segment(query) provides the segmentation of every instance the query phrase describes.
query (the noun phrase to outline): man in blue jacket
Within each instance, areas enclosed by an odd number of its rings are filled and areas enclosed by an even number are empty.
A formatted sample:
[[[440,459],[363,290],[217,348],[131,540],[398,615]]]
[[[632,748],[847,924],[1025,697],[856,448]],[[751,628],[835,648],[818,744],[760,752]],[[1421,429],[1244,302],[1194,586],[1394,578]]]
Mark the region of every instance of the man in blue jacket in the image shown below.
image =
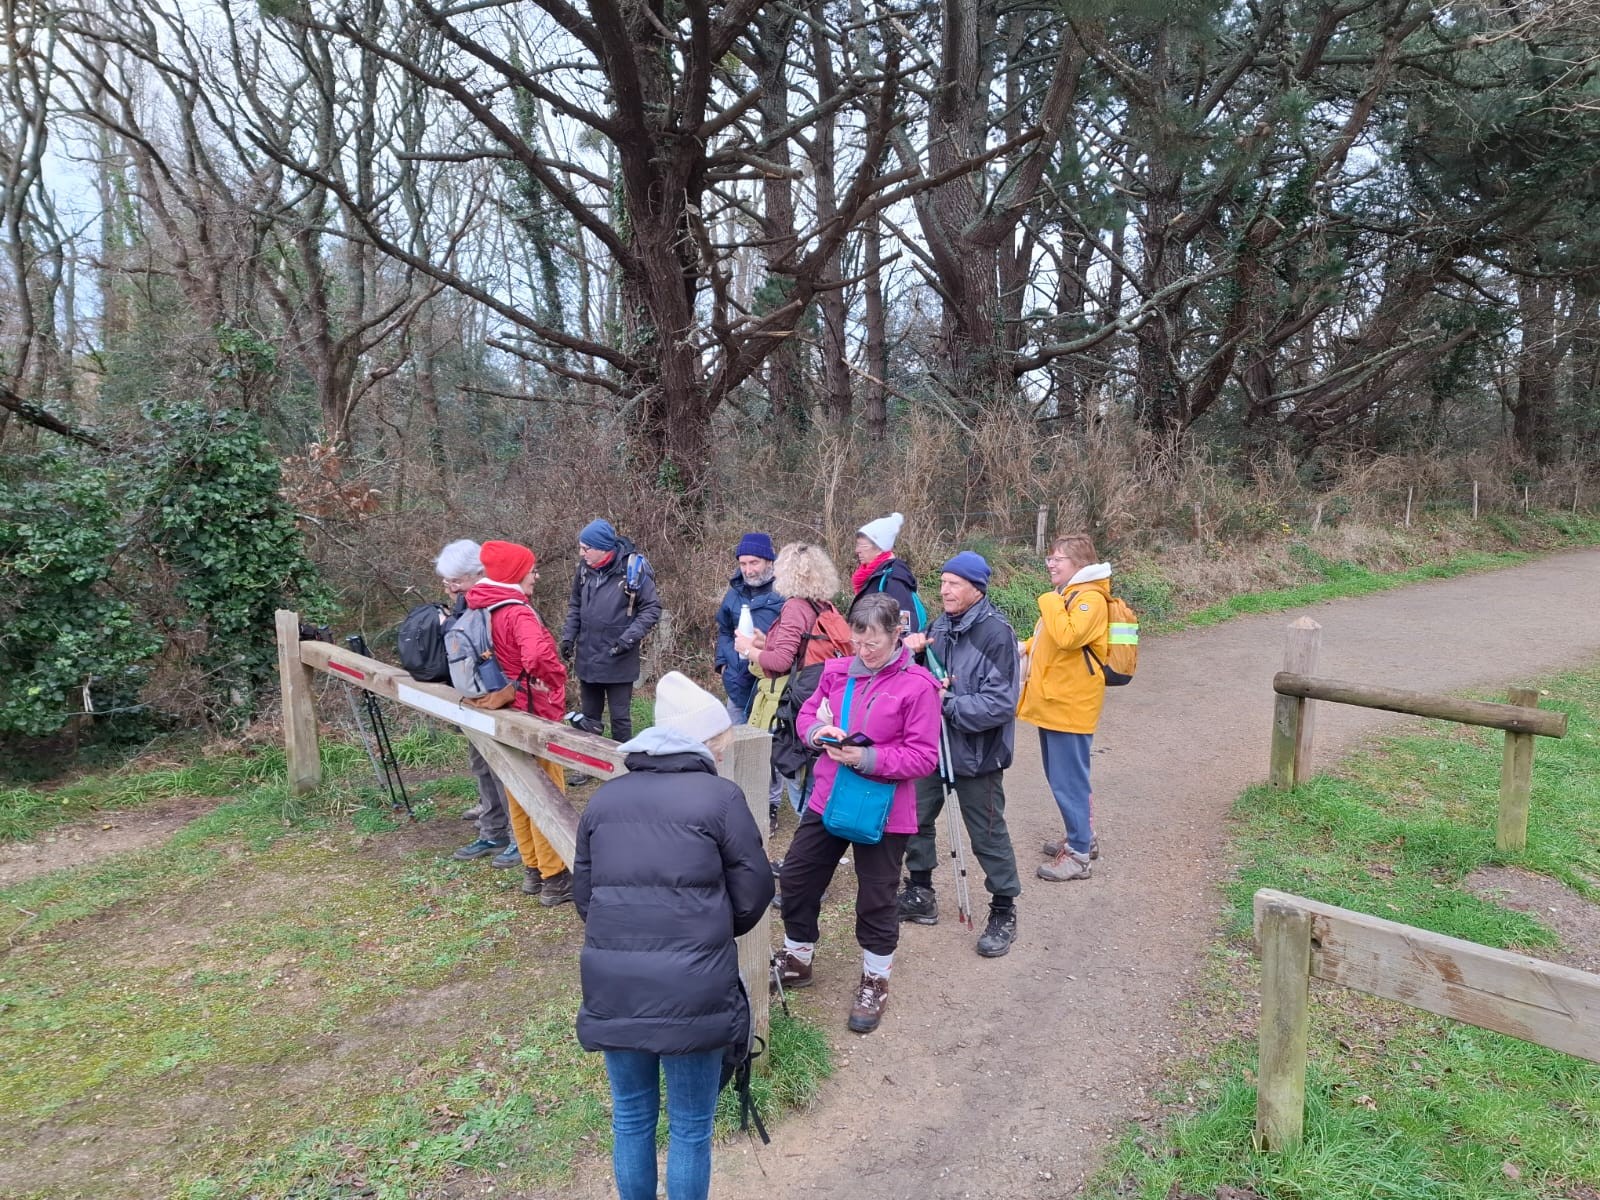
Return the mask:
[[[579,683],[580,719],[573,724],[599,734],[602,709],[609,709],[611,736],[620,743],[632,738],[631,697],[641,666],[640,644],[661,618],[661,608],[650,564],[629,539],[618,534],[609,521],[599,517],[581,529],[578,540],[579,558],[560,644],[562,656],[573,660]]]
[[[1018,933],[1015,900],[1022,892],[1013,848],[1005,820],[1002,778],[1013,757],[1015,714],[1020,687],[1016,635],[1009,623],[986,597],[991,568],[979,554],[965,550],[943,564],[940,583],[942,613],[932,623],[926,635],[910,634],[904,644],[914,651],[930,649],[944,670],[942,710],[956,795],[971,851],[983,870],[991,901],[987,925],[976,951],[987,958],[1005,955]],[[931,876],[937,861],[934,825],[946,802],[945,782],[935,773],[917,782],[919,830],[908,842],[905,860],[909,878],[898,899],[901,920],[936,925],[939,913]]]
[[[717,614],[718,629],[715,664],[722,675],[730,718],[736,725],[747,720],[755,683],[748,664],[735,650],[734,639],[742,608],[749,605],[755,629],[765,633],[776,620],[785,599],[774,591],[774,567],[776,553],[770,536],[762,531],[743,534],[735,551],[737,567]]]

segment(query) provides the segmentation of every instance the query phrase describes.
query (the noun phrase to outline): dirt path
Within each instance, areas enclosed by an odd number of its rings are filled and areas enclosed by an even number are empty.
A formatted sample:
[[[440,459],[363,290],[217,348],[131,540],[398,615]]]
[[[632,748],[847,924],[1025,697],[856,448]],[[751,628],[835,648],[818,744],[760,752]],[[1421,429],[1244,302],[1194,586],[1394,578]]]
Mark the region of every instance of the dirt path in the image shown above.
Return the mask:
[[[217,798],[184,796],[128,810],[115,810],[46,831],[30,842],[0,845],[0,887],[11,886],[57,870],[88,865],[122,853],[160,844],[187,823],[223,802]]]
[[[953,1198],[1053,1198],[1073,1195],[1119,1129],[1153,1110],[1147,1095],[1177,1044],[1178,1006],[1202,965],[1221,908],[1215,882],[1227,872],[1224,817],[1237,792],[1265,776],[1273,676],[1288,621],[1307,613],[1323,624],[1322,675],[1437,691],[1518,683],[1600,656],[1600,552],[1584,550],[1509,569],[1192,631],[1146,644],[1137,684],[1110,699],[1096,744],[1097,823],[1105,853],[1092,881],[1052,885],[1032,878],[1037,843],[1061,830],[1040,771],[1036,733],[1019,729],[1017,764],[1007,776],[1008,814],[1025,880],[1019,944],[1003,960],[978,959],[969,933],[954,922],[947,867],[936,877],[946,915],[938,927],[906,927],[896,959],[891,1009],[878,1033],[860,1040],[843,1031],[843,1011],[859,967],[847,920],[826,918],[813,1001],[838,1034],[839,1070],[812,1116],[786,1123],[770,1148],[720,1150],[717,1196],[874,1196],[879,1200]],[[1351,708],[1323,706],[1318,719],[1318,761],[1328,764],[1358,739],[1396,719]]]

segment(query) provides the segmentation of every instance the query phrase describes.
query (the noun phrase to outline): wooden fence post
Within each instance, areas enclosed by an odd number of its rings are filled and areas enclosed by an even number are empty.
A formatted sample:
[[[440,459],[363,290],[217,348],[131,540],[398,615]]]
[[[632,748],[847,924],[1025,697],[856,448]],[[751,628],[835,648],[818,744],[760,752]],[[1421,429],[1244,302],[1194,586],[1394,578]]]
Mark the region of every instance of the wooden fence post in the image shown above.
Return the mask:
[[[771,768],[771,734],[742,723],[733,728],[734,737],[720,764],[719,773],[740,786],[765,843],[768,839]],[[769,1016],[769,989],[772,949],[768,915],[764,915],[756,927],[738,939],[740,971],[749,994],[752,1034],[768,1046]],[[765,1070],[770,1064],[770,1056],[764,1054],[754,1062],[758,1070]]]
[[[1276,899],[1261,904],[1256,918],[1262,967],[1255,1144],[1258,1149],[1278,1151],[1298,1143],[1302,1137],[1305,1096],[1311,932],[1311,916],[1306,910]]]
[[[311,669],[302,663],[299,652],[299,613],[287,610],[276,610],[276,631],[288,778],[291,792],[298,795],[313,792],[320,786],[322,779]]]
[[[1414,490],[1414,486],[1408,487],[1405,511],[1404,522],[1404,527],[1410,529],[1412,520],[1412,509]]]
[[[1314,707],[1302,698],[1278,695],[1275,700],[1269,781],[1278,790],[1287,790],[1307,779],[1310,773],[1314,735]],[[1283,670],[1303,674],[1314,674],[1320,648],[1321,625],[1309,617],[1302,617],[1288,625]]]
[[[1479,482],[1474,479],[1473,484],[1472,519],[1475,521],[1479,519]]]
[[[1502,851],[1519,851],[1525,849],[1531,797],[1531,776],[1534,747],[1534,734],[1507,731],[1505,735],[1496,837],[1497,848]],[[1537,707],[1539,695],[1534,688],[1517,687],[1509,689],[1507,703],[1528,707]]]
[[[1045,553],[1046,548],[1045,544],[1046,540],[1049,515],[1049,509],[1047,504],[1040,504],[1037,508],[1035,534],[1035,550],[1036,556],[1042,557]]]

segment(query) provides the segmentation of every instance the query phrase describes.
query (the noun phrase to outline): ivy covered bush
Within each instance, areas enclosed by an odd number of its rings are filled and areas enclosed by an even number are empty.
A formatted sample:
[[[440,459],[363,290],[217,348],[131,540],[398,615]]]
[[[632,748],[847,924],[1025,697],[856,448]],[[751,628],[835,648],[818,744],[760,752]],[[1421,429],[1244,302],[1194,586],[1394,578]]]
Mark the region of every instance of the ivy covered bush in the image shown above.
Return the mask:
[[[133,449],[109,453],[79,447],[0,465],[0,570],[9,585],[0,596],[0,735],[36,737],[54,734],[91,704],[96,713],[138,711],[188,722],[236,723],[249,717],[274,674],[274,610],[284,605],[318,609],[327,603],[304,551],[293,513],[280,496],[279,465],[251,418],[194,404],[149,411],[145,435]]]

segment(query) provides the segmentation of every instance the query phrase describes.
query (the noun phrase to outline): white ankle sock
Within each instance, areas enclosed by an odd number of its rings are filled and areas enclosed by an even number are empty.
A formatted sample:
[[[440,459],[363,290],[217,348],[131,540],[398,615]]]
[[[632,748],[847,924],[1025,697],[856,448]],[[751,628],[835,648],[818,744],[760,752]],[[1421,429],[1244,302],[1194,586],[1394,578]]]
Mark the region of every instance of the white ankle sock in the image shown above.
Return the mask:
[[[784,948],[787,953],[802,963],[807,964],[812,963],[815,947],[815,943],[806,943],[794,941],[786,936],[784,940]]]
[[[893,953],[886,955],[875,954],[868,951],[863,951],[863,970],[864,974],[886,979],[890,976],[893,959]]]

